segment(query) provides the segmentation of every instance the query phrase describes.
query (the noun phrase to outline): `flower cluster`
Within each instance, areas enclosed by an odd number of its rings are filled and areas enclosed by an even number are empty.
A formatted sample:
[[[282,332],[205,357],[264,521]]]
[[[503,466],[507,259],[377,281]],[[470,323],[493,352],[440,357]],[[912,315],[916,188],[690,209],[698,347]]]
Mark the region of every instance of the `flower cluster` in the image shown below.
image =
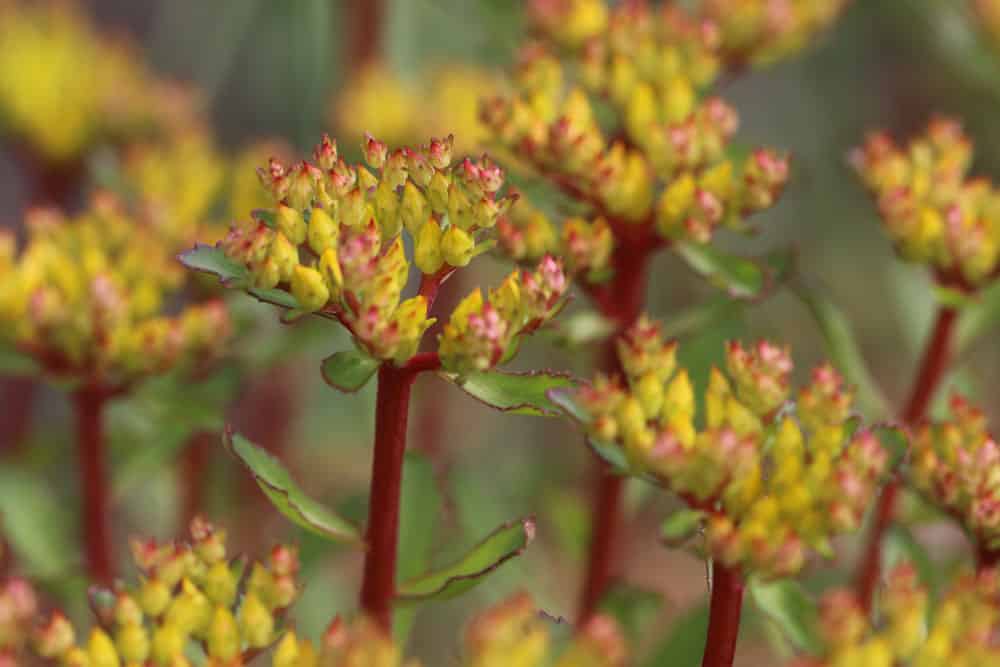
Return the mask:
[[[995,41],[1000,37],[1000,3],[996,0],[971,0],[974,10],[986,29]]]
[[[486,70],[466,64],[450,63],[420,73],[417,82],[405,80],[385,65],[373,64],[362,68],[337,95],[332,112],[334,125],[342,129],[347,138],[361,138],[367,131],[391,145],[405,145],[418,141],[423,137],[451,132],[461,142],[454,147],[459,155],[471,154],[482,149],[487,136],[479,117],[479,99],[495,89],[494,76]]]
[[[20,660],[30,648],[28,644],[33,623],[39,606],[37,597],[33,587],[27,580],[15,577],[0,582],[0,665],[16,665],[21,664]]]
[[[486,158],[451,164],[452,139],[434,140],[422,148],[389,151],[386,145],[368,136],[363,147],[370,170],[362,165],[351,166],[338,157],[336,144],[327,138],[315,149],[315,162],[304,161],[289,167],[275,160],[259,172],[275,206],[234,227],[220,245],[226,254],[251,269],[255,289],[279,288],[292,293],[299,311],[323,313],[339,319],[374,357],[403,363],[417,352],[423,333],[435,320],[427,315],[434,294],[425,293],[424,285],[435,287],[452,272],[491,247],[490,231],[515,199],[500,194],[504,173]],[[445,368],[459,372],[490,367],[504,358],[516,336],[531,331],[559,311],[567,283],[560,264],[546,257],[534,272],[515,272],[485,300],[477,289],[456,310],[441,337],[441,355]],[[420,294],[402,299],[412,264],[423,276]],[[413,260],[405,255],[403,231],[413,239]]]
[[[190,112],[190,100],[177,88],[156,81],[143,66],[130,46],[100,34],[70,2],[3,0],[0,4],[0,130],[26,142],[50,160],[61,161],[77,157],[95,140],[145,132],[155,126],[182,122]]]
[[[298,557],[295,549],[278,545],[271,552],[267,566],[256,561],[244,579],[245,560],[227,560],[224,532],[198,517],[191,524],[192,543],[184,544],[137,540],[133,542],[133,558],[142,575],[139,584],[99,594],[108,598],[106,604],[96,605],[100,618],[84,643],[78,644],[77,633],[66,617],[57,612],[35,633],[35,648],[40,655],[69,667],[148,664],[175,667],[188,665],[192,647],[198,646],[214,665],[240,665],[279,639],[280,617],[297,596]]]
[[[904,259],[930,265],[944,284],[965,288],[976,288],[996,275],[1000,258],[1000,196],[986,179],[968,179],[967,175],[972,159],[972,144],[956,121],[937,117],[930,122],[925,133],[901,148],[885,133],[870,134],[863,146],[852,153],[852,161],[860,176],[875,198],[886,229]]]
[[[766,65],[798,52],[814,41],[817,35],[828,29],[849,4],[849,0],[699,0],[699,14],[718,25],[722,52],[730,66],[751,65]]]
[[[990,551],[1000,549],[1000,477],[997,473],[1000,465],[1000,448],[988,432],[984,413],[956,394],[950,401],[952,418],[946,422],[921,424],[912,438],[910,475],[912,483],[923,495],[958,519],[982,549]]]
[[[851,591],[839,590],[826,594],[821,605],[820,628],[825,647],[824,657],[798,659],[788,667],[937,667],[944,665],[959,667],[975,667],[996,664],[1000,661],[1000,647],[996,639],[1000,624],[1000,582],[995,571],[990,570],[960,578],[935,610],[930,609],[928,592],[920,583],[913,567],[902,563],[890,573],[880,604],[882,621],[876,627],[863,610],[861,603]]]
[[[720,70],[718,30],[712,23],[694,20],[670,4],[657,9],[625,3],[609,11],[600,2],[574,2],[535,2],[534,11],[543,39],[525,48],[509,94],[485,101],[482,117],[499,142],[511,151],[513,160],[523,159],[571,197],[591,206],[593,217],[571,219],[560,236],[545,217],[533,211],[510,216],[500,228],[502,245],[518,259],[530,259],[542,252],[557,252],[584,270],[600,271],[613,241],[646,233],[665,241],[686,240],[706,243],[720,225],[741,229],[749,215],[773,205],[788,177],[787,158],[761,148],[742,161],[732,157],[727,147],[739,123],[736,111],[719,98],[704,95]],[[610,129],[602,119],[610,105],[616,127]]]
[[[212,301],[186,308],[177,315],[166,315],[166,308],[183,285],[184,271],[151,230],[134,222],[111,195],[97,194],[88,211],[70,221],[54,210],[34,210],[27,218],[29,241],[18,257],[12,235],[0,238],[0,318],[4,338],[40,363],[43,370],[54,375],[81,380],[110,389],[119,388],[146,375],[160,373],[176,367],[204,363],[219,353],[229,328],[228,314],[220,302]]]
[[[531,597],[526,594],[517,594],[473,619],[466,633],[464,658],[461,664],[467,667],[541,667],[546,664],[555,667],[622,667],[627,661],[625,642],[617,625],[610,617],[598,615],[581,628],[570,645],[560,652],[553,650],[547,621],[542,618]],[[353,667],[358,664],[373,667],[420,667],[416,661],[404,662],[401,651],[383,631],[363,616],[348,624],[338,617],[331,623],[317,646],[288,632],[277,646],[273,659],[273,667],[313,667],[318,664],[333,667]]]
[[[832,535],[856,529],[887,463],[887,456],[876,436],[869,432],[854,433],[849,413],[852,399],[841,378],[828,364],[814,370],[811,381],[789,402],[792,363],[787,350],[763,341],[749,348],[737,343],[728,343],[726,372],[713,368],[704,398],[704,414],[698,420],[696,394],[686,369],[676,369],[676,343],[664,341],[659,325],[643,318],[618,341],[619,357],[625,377],[600,376],[576,392],[575,401],[586,414],[588,433],[597,443],[622,448],[631,473],[647,476],[685,499],[692,507],[705,513],[708,546],[714,558],[766,575],[788,575],[801,568],[809,548],[827,554]]]

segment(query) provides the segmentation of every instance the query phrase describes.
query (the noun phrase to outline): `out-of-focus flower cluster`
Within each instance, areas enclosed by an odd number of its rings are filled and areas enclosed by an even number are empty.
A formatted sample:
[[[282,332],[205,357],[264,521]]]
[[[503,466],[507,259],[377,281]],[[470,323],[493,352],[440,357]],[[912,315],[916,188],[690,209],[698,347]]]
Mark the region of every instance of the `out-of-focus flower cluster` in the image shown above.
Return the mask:
[[[719,31],[711,22],[694,20],[677,8],[621,5],[609,11],[599,2],[535,2],[533,11],[543,39],[524,48],[509,94],[486,100],[481,114],[497,140],[511,152],[513,160],[524,160],[573,198],[590,205],[593,217],[571,219],[558,234],[544,215],[529,209],[510,216],[500,228],[501,245],[517,259],[531,259],[545,252],[557,252],[576,268],[597,271],[603,269],[613,243],[642,231],[665,240],[708,242],[719,225],[742,229],[747,216],[773,205],[788,177],[787,158],[764,148],[739,161],[730,155],[729,143],[738,126],[737,112],[718,97],[703,96],[720,71]]]
[[[34,210],[27,217],[28,243],[18,255],[12,235],[0,236],[0,319],[3,338],[40,363],[45,372],[114,389],[150,374],[161,373],[179,366],[192,366],[209,361],[220,352],[229,328],[228,313],[219,301],[188,307],[174,316],[165,313],[182,286],[185,273],[156,233],[134,221],[112,196],[102,193],[95,196],[88,210],[72,220],[53,210]]]
[[[0,131],[25,142],[49,160],[62,161],[77,157],[96,140],[112,138],[133,137],[161,126],[183,124],[191,111],[190,97],[177,87],[157,81],[129,45],[100,34],[72,3],[53,0],[1,0],[0,5]]]
[[[818,35],[828,29],[846,8],[851,0],[700,0],[698,8],[699,15],[714,22],[719,27],[721,50],[730,66],[749,65],[766,65],[795,54],[815,41]]]
[[[225,235],[231,221],[245,216],[248,211],[273,205],[272,199],[262,187],[253,169],[271,157],[287,155],[288,149],[280,143],[264,141],[250,145],[230,159],[219,150],[206,130],[192,126],[179,133],[169,142],[140,143],[131,145],[125,157],[122,173],[124,187],[145,222],[149,224],[171,248],[180,249],[189,246],[198,240],[215,242]]]
[[[453,133],[459,143],[455,145],[455,154],[462,156],[482,151],[487,134],[479,118],[479,100],[495,89],[495,76],[486,70],[462,63],[450,63],[425,71],[414,81],[405,80],[384,64],[374,63],[360,70],[337,94],[332,111],[333,121],[347,139],[361,139],[367,132],[377,136],[390,145],[411,145],[427,137]]]
[[[198,646],[212,665],[240,665],[279,639],[281,618],[298,593],[298,558],[295,549],[281,545],[274,547],[266,565],[255,561],[244,579],[245,560],[227,560],[224,532],[198,517],[191,523],[191,544],[133,541],[133,556],[141,575],[139,584],[98,593],[98,623],[83,642],[68,619],[57,611],[34,634],[34,647],[38,654],[68,667],[96,667],[112,665],[155,665],[178,667],[190,665],[191,648]]]
[[[824,657],[795,660],[788,667],[969,667],[982,667],[1000,663],[1000,645],[997,640],[1000,623],[1000,582],[994,570],[961,577],[943,600],[932,611],[927,590],[920,583],[913,567],[902,563],[889,574],[887,585],[881,594],[880,609],[881,623],[874,625],[853,592],[839,589],[826,595],[821,604],[820,629],[826,648]]]
[[[33,586],[25,579],[15,577],[0,581],[0,665],[15,667],[20,664],[24,657],[30,650],[29,642],[39,604]]]
[[[385,144],[368,136],[363,147],[369,168],[345,163],[328,137],[316,147],[313,160],[287,166],[276,160],[258,173],[272,197],[272,208],[234,227],[221,244],[223,251],[251,269],[255,288],[288,290],[302,312],[322,311],[339,319],[372,355],[402,364],[417,352],[424,331],[435,321],[428,317],[428,296],[422,293],[403,299],[412,263],[427,280],[438,282],[492,246],[491,229],[515,200],[500,194],[504,173],[486,158],[452,164],[452,139],[434,140],[422,148],[389,151]],[[503,360],[518,335],[532,331],[559,311],[568,285],[559,262],[544,257],[535,271],[516,271],[484,299],[478,288],[455,310],[439,341],[444,368],[459,372],[488,368]],[[407,257],[402,235],[404,231],[413,238],[413,258]]]
[[[977,287],[995,276],[1000,255],[1000,197],[991,183],[985,179],[969,179],[967,175],[972,159],[972,145],[957,121],[937,117],[930,122],[925,133],[913,139],[905,146],[899,146],[887,134],[879,132],[869,135],[864,145],[852,153],[852,161],[864,183],[874,195],[886,229],[904,259],[929,265],[938,275],[939,280],[952,286]]]
[[[790,401],[792,361],[787,350],[764,340],[749,348],[737,343],[728,343],[726,370],[712,369],[704,401],[704,414],[698,419],[694,388],[686,370],[676,368],[676,343],[664,341],[659,325],[643,318],[619,340],[618,349],[624,377],[599,376],[576,392],[575,401],[586,412],[590,438],[622,448],[633,473],[649,476],[706,514],[706,533],[710,554],[728,564],[766,575],[790,575],[802,567],[809,548],[827,554],[832,536],[857,529],[887,463],[887,456],[876,436],[868,432],[852,433],[850,414],[852,395],[829,364],[814,369],[811,382]]]
[[[985,28],[995,41],[1000,41],[1000,3],[996,0],[970,0],[971,5]]]
[[[987,430],[986,418],[981,410],[971,405],[961,396],[956,395],[951,398],[951,419],[937,423],[925,423],[917,429],[911,442],[912,459],[910,476],[913,484],[923,495],[956,518],[976,541],[979,548],[988,551],[1000,549],[1000,448]]]
[[[625,642],[617,625],[609,617],[598,615],[581,628],[571,643],[560,652],[553,647],[547,620],[543,619],[529,594],[518,594],[487,611],[471,621],[466,634],[464,660],[460,663],[468,667],[541,667],[546,664],[555,667],[623,667],[626,659]],[[319,664],[334,667],[402,667],[419,667],[416,661],[404,661],[400,650],[377,626],[362,616],[349,623],[336,618],[324,634],[318,648],[308,641],[300,639],[290,632],[280,641],[273,658],[273,667],[314,667]]]

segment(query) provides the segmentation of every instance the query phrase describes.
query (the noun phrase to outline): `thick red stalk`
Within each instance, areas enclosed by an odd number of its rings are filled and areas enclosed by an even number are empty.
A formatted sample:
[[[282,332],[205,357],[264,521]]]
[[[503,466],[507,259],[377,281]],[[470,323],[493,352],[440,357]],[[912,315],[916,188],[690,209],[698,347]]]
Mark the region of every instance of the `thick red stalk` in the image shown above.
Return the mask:
[[[367,547],[360,598],[360,606],[385,632],[392,632],[392,604],[395,593],[395,580],[403,461],[406,447],[407,423],[411,388],[418,372],[408,368],[400,368],[386,362],[379,369],[377,394],[375,436],[367,534]]]
[[[595,612],[612,581],[617,558],[621,524],[621,500],[624,487],[624,478],[615,474],[605,462],[595,459],[596,488],[593,494],[593,504],[591,520],[591,537],[586,571],[578,611],[578,627],[582,627]],[[624,242],[617,247],[613,259],[616,275],[607,290],[593,295],[603,314],[615,322],[617,331],[602,347],[599,365],[602,373],[621,373],[615,338],[635,321],[641,312],[646,290],[646,269],[651,248],[645,244]]]
[[[103,584],[110,584],[114,575],[113,552],[110,535],[109,484],[103,426],[103,415],[109,395],[99,388],[84,387],[74,394],[76,416],[80,479],[83,501],[83,518],[82,525],[85,543],[87,567],[92,581]]]
[[[348,37],[349,51],[347,55],[347,63],[355,72],[370,64],[378,58],[381,42],[381,37],[384,12],[384,0],[354,0],[345,8],[351,13],[350,30]]]
[[[194,518],[202,511],[209,457],[212,447],[218,439],[218,434],[208,431],[198,431],[190,436],[184,448],[179,468],[178,492],[180,503],[178,534],[184,534]]]
[[[712,564],[712,585],[709,622],[702,667],[731,667],[734,659],[740,623],[740,618],[745,585],[741,574],[738,569],[730,569],[717,560]]]
[[[925,348],[923,358],[909,398],[901,416],[903,423],[911,428],[925,419],[931,401],[942,381],[951,358],[957,311],[951,308],[944,307],[939,309],[931,337]],[[891,525],[899,490],[899,481],[894,479],[885,485],[874,511],[871,529],[868,535],[857,576],[857,593],[863,608],[869,611],[872,607],[873,599],[881,577],[882,543],[885,533]]]

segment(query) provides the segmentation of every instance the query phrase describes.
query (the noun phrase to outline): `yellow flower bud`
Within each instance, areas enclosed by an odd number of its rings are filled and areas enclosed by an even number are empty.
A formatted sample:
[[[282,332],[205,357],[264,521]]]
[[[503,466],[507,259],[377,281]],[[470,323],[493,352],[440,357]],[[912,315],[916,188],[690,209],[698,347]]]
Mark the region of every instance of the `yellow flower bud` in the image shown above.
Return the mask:
[[[118,667],[120,664],[120,660],[117,650],[109,636],[103,630],[95,628],[92,632],[88,642],[87,651],[91,667]]]
[[[291,290],[298,303],[301,310],[308,312],[314,312],[321,309],[329,302],[330,292],[319,270],[299,265],[294,269],[291,281]]]
[[[640,379],[635,388],[636,395],[638,398],[645,414],[651,418],[656,416],[660,411],[663,404],[664,396],[663,382],[657,377],[655,373],[648,373]]]
[[[657,208],[657,223],[659,231],[667,238],[681,238],[685,232],[684,223],[693,204],[697,187],[693,175],[689,172],[684,172],[665,188],[660,198]]]
[[[283,204],[279,204],[277,210],[277,226],[279,231],[285,235],[292,244],[298,245],[304,242],[306,238],[306,224],[300,211]]]
[[[150,649],[150,641],[145,628],[141,623],[129,623],[119,627],[116,637],[116,647],[122,658],[128,664],[142,663],[147,659]]]
[[[673,415],[680,415],[693,417],[695,410],[695,400],[693,387],[686,369],[681,369],[668,384],[662,407],[661,420],[668,423]]]
[[[164,624],[173,626],[187,633],[200,634],[208,625],[211,620],[212,610],[211,604],[205,595],[189,580],[185,579],[182,584],[181,593],[174,598],[167,610]]]
[[[72,647],[62,659],[62,665],[65,667],[90,667],[90,659],[88,653],[83,649],[79,647]]]
[[[338,292],[343,285],[343,275],[336,250],[332,248],[328,248],[320,257],[319,270],[332,294]]]
[[[254,648],[262,648],[271,642],[274,628],[274,621],[271,613],[255,593],[248,593],[244,598],[239,611],[239,621],[240,633],[249,645]]]
[[[277,232],[272,240],[269,252],[269,258],[276,265],[279,278],[279,282],[287,282],[291,280],[293,272],[299,261],[298,256],[298,250],[283,233]]]
[[[450,184],[449,179],[442,172],[438,171],[433,176],[427,190],[427,199],[433,211],[438,214],[442,214],[446,212],[448,208]]]
[[[268,258],[254,269],[254,287],[269,289],[276,287],[281,280],[280,270],[278,265],[272,258]]]
[[[668,123],[679,123],[686,119],[693,111],[697,98],[691,82],[687,78],[681,77],[675,77],[668,82],[663,94],[663,108],[665,119]]]
[[[318,256],[322,256],[325,251],[331,248],[336,249],[339,236],[339,227],[333,218],[324,208],[312,208],[308,228],[308,240],[310,248]]]
[[[477,222],[474,212],[473,202],[461,186],[454,182],[449,187],[447,210],[452,229],[456,227],[465,230],[471,229]]]
[[[298,660],[300,653],[298,641],[294,631],[288,631],[277,645],[272,658],[272,663],[273,667],[298,667]]]
[[[442,267],[444,260],[442,253],[442,234],[440,226],[436,220],[432,217],[425,222],[419,229],[419,234],[415,236],[414,259],[417,266],[424,274],[432,274],[436,272]]]
[[[171,593],[169,588],[162,582],[157,579],[150,579],[143,583],[139,591],[138,597],[138,601],[144,613],[148,616],[155,618],[161,615],[166,609],[171,600]]]
[[[383,239],[393,238],[401,231],[402,221],[399,215],[400,203],[395,191],[387,181],[383,180],[376,189],[375,198],[377,219]]]
[[[441,252],[444,259],[449,265],[456,267],[463,267],[469,264],[474,254],[475,242],[471,235],[453,224],[444,234],[441,243]]]
[[[173,623],[167,623],[154,630],[152,645],[152,659],[162,667],[172,665],[175,659],[183,654],[188,637],[188,633]]]
[[[412,236],[416,236],[418,230],[426,220],[430,212],[428,203],[425,197],[412,181],[407,181],[404,187],[399,214],[403,224]]]
[[[202,583],[205,594],[209,600],[216,604],[227,606],[231,605],[235,599],[237,582],[226,561],[220,561],[211,565]]]
[[[240,650],[241,639],[237,623],[229,609],[223,606],[216,606],[207,634],[208,653],[210,657],[224,661],[229,661],[236,657]]]
[[[652,126],[659,121],[659,115],[656,97],[652,87],[648,83],[640,82],[633,89],[627,106],[625,110],[625,126],[631,138],[640,143],[644,138],[649,136]]]

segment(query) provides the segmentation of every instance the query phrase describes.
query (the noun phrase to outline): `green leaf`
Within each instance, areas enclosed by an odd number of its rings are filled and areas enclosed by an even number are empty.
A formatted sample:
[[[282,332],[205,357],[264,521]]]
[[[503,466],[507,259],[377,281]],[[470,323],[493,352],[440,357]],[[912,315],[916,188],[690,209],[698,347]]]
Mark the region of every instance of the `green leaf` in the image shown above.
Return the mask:
[[[643,667],[700,667],[704,650],[709,618],[709,609],[707,604],[700,604],[672,624],[665,638],[650,652],[650,656],[642,663]]]
[[[245,466],[268,498],[277,509],[294,523],[315,534],[334,541],[361,544],[362,538],[358,528],[335,514],[330,510],[306,495],[282,464],[274,457],[242,436],[227,429],[225,436],[225,445]]]
[[[823,336],[826,350],[832,362],[845,376],[848,382],[856,388],[859,403],[871,419],[888,418],[892,413],[889,403],[871,373],[862,355],[860,346],[855,338],[849,322],[841,310],[817,291],[810,289],[803,285],[797,285],[793,291],[807,307],[817,323]]]
[[[956,352],[960,354],[984,334],[1000,326],[1000,281],[997,281],[989,287],[979,292],[977,302],[963,309],[958,322],[956,334]]]
[[[72,570],[76,549],[70,535],[70,523],[66,514],[67,504],[56,498],[50,487],[40,481],[39,477],[6,464],[0,468],[0,531],[16,555],[18,564],[29,574],[40,579],[52,579],[65,575]]]
[[[404,461],[401,498],[397,579],[401,581],[412,579],[427,571],[432,549],[435,543],[435,532],[443,504],[443,500],[431,461],[425,456],[417,452],[407,452]]]
[[[321,367],[322,375],[327,384],[343,392],[352,393],[357,391],[364,387],[378,369],[382,362],[360,350],[356,349],[335,353],[323,360]]]
[[[590,422],[590,416],[582,405],[574,399],[574,392],[566,388],[557,388],[548,390],[547,395],[550,402],[559,409],[562,414],[569,417],[578,423],[585,425]]]
[[[675,547],[683,546],[689,540],[700,531],[706,512],[689,508],[682,508],[675,511],[662,522],[660,530],[661,541],[668,546]]]
[[[972,307],[978,304],[978,299],[976,295],[957,288],[934,284],[933,289],[937,302],[941,306],[959,310]]]
[[[609,442],[590,437],[589,436],[586,440],[588,446],[598,457],[610,465],[613,471],[622,475],[630,475],[632,470],[626,455],[622,447],[614,442]]]
[[[0,375],[7,376],[19,376],[34,375],[38,374],[41,369],[37,362],[29,356],[21,352],[12,345],[0,343]]]
[[[663,597],[658,593],[642,589],[625,584],[619,584],[612,587],[603,597],[599,606],[599,610],[614,617],[624,632],[629,645],[636,646],[647,636],[647,632],[659,614],[663,606]]]
[[[264,289],[262,288],[250,288],[248,293],[261,301],[277,306],[294,310],[299,308],[299,303],[293,295],[283,290],[275,288]]]
[[[909,438],[904,430],[895,426],[880,425],[872,428],[871,430],[878,438],[889,457],[887,471],[893,472],[905,459],[909,450]]]
[[[595,310],[582,310],[559,320],[557,320],[552,330],[555,344],[570,347],[578,347],[602,341],[611,336],[616,330],[615,324]]]
[[[461,376],[445,373],[440,374],[458,386],[472,397],[489,406],[504,412],[541,416],[559,416],[560,408],[550,400],[547,394],[552,389],[574,387],[574,382],[569,376],[549,371],[541,371],[520,373],[496,371],[494,370]]]
[[[247,267],[227,256],[221,248],[204,244],[196,244],[193,248],[178,255],[180,262],[190,269],[215,275],[223,285],[230,288],[243,289],[248,287],[251,283],[251,273]]]
[[[480,583],[484,577],[494,571],[507,561],[521,554],[535,537],[535,524],[533,519],[523,519],[502,526],[473,548],[463,557],[448,567],[406,582],[398,586],[397,601],[401,604],[408,604],[451,599],[471,589]]]
[[[768,277],[763,268],[752,260],[724,253],[710,245],[683,242],[675,244],[674,249],[691,269],[719,288],[723,289],[734,298],[743,299],[755,299],[761,296],[768,284]]]
[[[259,222],[272,229],[277,229],[277,216],[275,211],[267,209],[255,209],[251,212],[251,216],[254,220]]]
[[[812,654],[821,653],[824,644],[818,634],[817,620],[818,615],[817,604],[798,581],[786,579],[767,582],[752,579],[749,585],[750,596],[756,606],[772,621],[778,626],[797,648]]]

